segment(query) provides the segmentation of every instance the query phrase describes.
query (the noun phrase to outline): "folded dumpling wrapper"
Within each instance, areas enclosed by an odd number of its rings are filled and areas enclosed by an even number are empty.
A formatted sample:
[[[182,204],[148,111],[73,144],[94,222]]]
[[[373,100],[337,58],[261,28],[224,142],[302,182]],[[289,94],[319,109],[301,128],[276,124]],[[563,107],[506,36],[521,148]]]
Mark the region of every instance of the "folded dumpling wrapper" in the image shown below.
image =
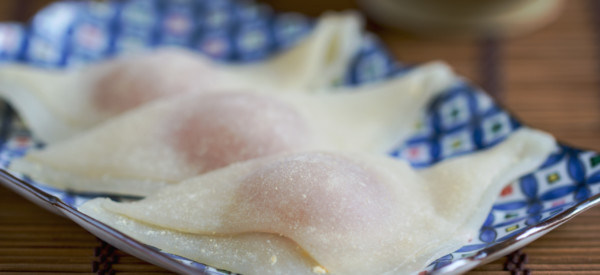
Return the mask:
[[[218,64],[198,54],[183,49],[167,48],[131,56],[123,56],[86,67],[66,70],[55,70],[41,69],[18,64],[4,65],[0,68],[0,96],[9,102],[19,113],[38,139],[47,143],[52,143],[77,134],[109,118],[157,98],[191,91],[198,92],[213,92],[229,88],[247,89],[253,87],[268,88],[275,92],[298,91],[303,92],[320,91],[331,86],[343,76],[360,44],[362,33],[362,19],[355,12],[325,14],[318,22],[313,32],[296,46],[263,62],[239,65]]]
[[[211,94],[189,93],[150,103],[107,122],[82,134],[39,150],[31,150],[23,159],[17,159],[9,166],[10,170],[27,174],[37,181],[60,188],[82,192],[101,192],[134,195],[147,195],[162,187],[235,162],[293,151],[312,150],[337,150],[385,154],[403,141],[414,129],[413,125],[424,112],[426,105],[433,97],[456,83],[457,79],[449,67],[441,63],[431,63],[417,68],[401,77],[356,88],[340,88],[337,92],[324,94],[226,92]]]
[[[522,128],[491,149],[446,160],[426,169],[414,170],[407,162],[383,156],[325,152],[306,152],[256,159],[226,167],[166,188],[140,201],[128,203],[119,203],[106,199],[94,199],[81,206],[79,210],[142,242],[196,261],[243,274],[408,274],[418,272],[435,259],[457,249],[476,236],[500,190],[511,181],[539,167],[556,147],[553,137],[540,131]]]

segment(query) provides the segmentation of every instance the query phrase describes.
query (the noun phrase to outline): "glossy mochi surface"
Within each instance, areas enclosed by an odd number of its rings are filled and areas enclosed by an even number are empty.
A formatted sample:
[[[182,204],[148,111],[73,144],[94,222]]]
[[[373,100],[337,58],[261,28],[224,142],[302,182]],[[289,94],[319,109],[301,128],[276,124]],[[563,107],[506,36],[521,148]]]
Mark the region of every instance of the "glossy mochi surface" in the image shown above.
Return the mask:
[[[352,57],[358,50],[362,29],[362,19],[356,13],[329,13],[321,18],[310,35],[293,47],[260,63],[234,64],[219,63],[192,51],[179,48],[163,48],[113,57],[96,64],[62,70],[37,68],[20,64],[8,64],[0,68],[0,96],[11,104],[31,129],[35,137],[46,143],[54,143],[78,134],[106,120],[159,98],[174,96],[187,92],[202,93],[225,91],[232,89],[253,90],[270,90],[277,93],[318,93],[331,87],[342,78]]]
[[[64,141],[52,144],[40,150],[31,150],[26,156],[11,163],[10,169],[26,174],[38,181],[60,188],[84,192],[101,192],[114,194],[141,195],[151,194],[161,187],[234,163],[254,158],[290,152],[310,150],[334,150],[385,154],[411,134],[415,121],[422,116],[424,107],[433,97],[449,88],[457,81],[448,67],[440,63],[430,63],[389,81],[355,88],[341,88],[325,94],[277,93],[260,90],[235,90],[210,93],[187,93],[151,103],[108,121],[91,130]]]
[[[175,122],[175,128],[168,138],[172,146],[179,152],[183,154],[187,163],[203,168],[197,172],[210,171],[236,162],[293,150],[297,148],[305,148],[310,143],[311,135],[307,122],[292,106],[276,99],[248,94],[230,93],[232,94],[215,94],[204,97],[191,108],[191,112],[187,112]],[[173,117],[180,115],[178,111]]]
[[[391,272],[405,274],[421,270],[429,261],[455,250],[477,234],[480,225],[486,218],[494,198],[504,185],[540,166],[555,147],[554,139],[550,135],[530,129],[520,129],[500,145],[485,151],[444,161],[428,169],[415,170],[404,161],[376,155],[311,152],[275,156],[234,164],[164,189],[141,201],[130,203],[118,203],[105,199],[95,199],[79,209],[146,243],[170,242],[153,233],[149,235],[145,233],[165,230],[171,233],[165,237],[185,235],[192,240],[219,237],[214,247],[229,246],[235,241],[242,250],[262,242],[279,243],[280,237],[290,240],[304,252],[296,254],[285,245],[273,250],[272,255],[262,255],[256,258],[256,269],[240,269],[244,264],[214,258],[211,247],[202,247],[193,253],[180,255],[235,271],[254,275],[266,270],[270,273],[309,274],[315,269],[322,269],[332,274],[380,274]],[[277,257],[278,253],[295,256],[286,259],[289,263],[259,260]],[[168,245],[160,247],[166,251],[180,253],[180,249]],[[294,266],[292,270],[279,269],[278,262],[287,268]],[[314,262],[318,265],[308,269],[305,264]],[[104,219],[112,215],[119,217]]]

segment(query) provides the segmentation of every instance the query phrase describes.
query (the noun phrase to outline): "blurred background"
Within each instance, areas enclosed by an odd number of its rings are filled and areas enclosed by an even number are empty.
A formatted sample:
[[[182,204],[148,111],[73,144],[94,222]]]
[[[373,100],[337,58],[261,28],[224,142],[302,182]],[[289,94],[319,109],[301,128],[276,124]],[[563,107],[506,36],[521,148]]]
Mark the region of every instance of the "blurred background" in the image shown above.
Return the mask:
[[[315,17],[328,10],[358,9],[369,15],[368,28],[378,36],[398,60],[409,63],[420,63],[433,60],[442,60],[450,64],[457,72],[483,88],[526,124],[553,133],[559,140],[578,147],[600,151],[600,15],[600,0],[580,0],[481,1],[473,0],[448,1],[334,0],[325,1],[311,0],[295,1],[285,0],[264,0],[276,11],[295,11]],[[95,238],[70,222],[46,213],[38,214],[41,210],[2,188],[0,196],[20,214],[13,225],[0,217],[0,271],[103,272],[109,264],[112,271],[158,274],[165,271],[119,252]],[[543,274],[600,274],[600,209],[594,209],[549,234],[516,254],[479,268],[470,274],[508,274],[517,272]],[[38,10],[55,0],[1,0],[0,5],[0,20],[26,22]],[[42,227],[62,229],[38,234],[24,233],[14,229],[23,224],[32,224],[35,220]],[[47,257],[57,253],[71,259]],[[110,257],[119,257],[117,262],[109,262]],[[4,211],[0,215],[17,215]]]

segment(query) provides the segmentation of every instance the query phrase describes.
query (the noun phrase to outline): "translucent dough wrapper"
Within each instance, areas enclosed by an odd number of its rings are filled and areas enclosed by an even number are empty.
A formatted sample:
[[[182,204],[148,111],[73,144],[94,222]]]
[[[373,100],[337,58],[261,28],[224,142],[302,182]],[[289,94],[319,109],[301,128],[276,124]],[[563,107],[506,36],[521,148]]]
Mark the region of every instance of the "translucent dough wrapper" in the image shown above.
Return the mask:
[[[215,92],[234,88],[249,89],[255,88],[268,89],[276,93],[293,92],[309,93],[321,91],[330,87],[343,76],[359,46],[362,34],[362,20],[356,13],[327,13],[318,22],[313,32],[296,46],[263,62],[240,65],[230,65],[216,63],[203,56],[184,49],[166,48],[130,56],[123,56],[86,67],[63,70],[47,70],[17,64],[3,65],[0,69],[0,96],[6,100],[16,109],[38,139],[47,143],[54,143],[81,132],[109,118],[159,98],[190,92],[202,93]]]
[[[426,104],[435,96],[455,84],[457,78],[445,64],[432,63],[417,68],[403,76],[383,82],[355,88],[341,88],[332,93],[314,94],[234,91],[211,94],[188,93],[151,103],[108,121],[82,134],[39,150],[31,150],[26,156],[11,163],[10,169],[31,176],[34,180],[60,188],[82,192],[100,192],[133,195],[149,195],[159,188],[234,163],[254,158],[306,150],[334,150],[385,154],[404,141],[414,129],[413,125],[424,112]]]
[[[511,181],[537,168],[557,146],[550,135],[524,127],[491,149],[446,160],[426,169],[415,170],[402,160],[372,155],[325,152],[305,152],[252,160],[232,165],[169,187],[143,200],[130,203],[118,203],[105,199],[95,199],[80,207],[81,211],[136,239],[175,254],[232,271],[247,274],[310,274],[318,270],[333,274],[409,274],[419,272],[431,261],[455,250],[476,236],[500,190]]]

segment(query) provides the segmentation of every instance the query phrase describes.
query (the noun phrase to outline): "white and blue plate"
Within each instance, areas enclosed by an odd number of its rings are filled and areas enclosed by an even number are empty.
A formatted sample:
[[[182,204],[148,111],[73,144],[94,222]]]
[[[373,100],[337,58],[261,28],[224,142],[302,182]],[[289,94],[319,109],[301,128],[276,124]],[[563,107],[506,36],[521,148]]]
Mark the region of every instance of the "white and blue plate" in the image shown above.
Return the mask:
[[[314,20],[296,13],[275,13],[267,6],[249,1],[221,0],[128,0],[103,3],[66,1],[51,5],[39,12],[29,24],[0,23],[0,61],[26,63],[37,67],[58,68],[78,66],[130,51],[174,45],[191,49],[223,62],[258,62],[297,43],[312,30]],[[522,247],[583,211],[600,203],[600,154],[560,145],[546,162],[533,173],[523,177],[504,188],[495,203],[477,238],[465,243],[462,248],[431,263],[422,274],[446,274],[459,273],[498,258]],[[392,156],[405,159],[418,168],[429,166],[447,158],[475,152],[495,145],[521,125],[514,117],[499,106],[485,94],[465,81],[449,89],[430,104],[425,117],[414,126],[418,129],[414,136],[390,152]],[[20,175],[14,175],[4,170],[12,159],[23,156],[28,149],[40,145],[31,139],[29,132],[9,106],[3,104],[0,113],[0,183],[49,210],[67,216],[94,234],[115,246],[146,261],[180,273],[228,274],[228,273],[145,245],[77,211],[77,206],[99,195],[68,192],[38,184]],[[410,66],[395,61],[375,36],[366,36],[359,52],[355,55],[340,84],[350,86],[381,80],[410,70]]]

